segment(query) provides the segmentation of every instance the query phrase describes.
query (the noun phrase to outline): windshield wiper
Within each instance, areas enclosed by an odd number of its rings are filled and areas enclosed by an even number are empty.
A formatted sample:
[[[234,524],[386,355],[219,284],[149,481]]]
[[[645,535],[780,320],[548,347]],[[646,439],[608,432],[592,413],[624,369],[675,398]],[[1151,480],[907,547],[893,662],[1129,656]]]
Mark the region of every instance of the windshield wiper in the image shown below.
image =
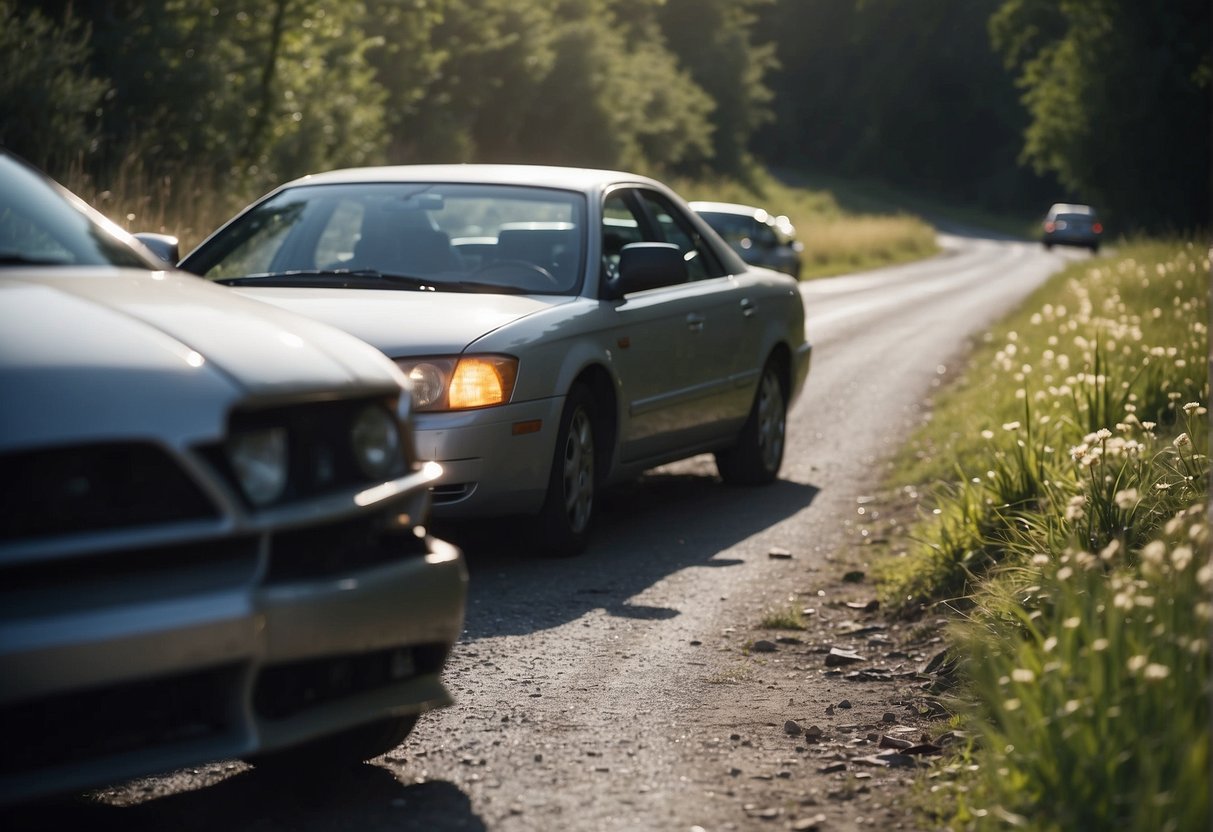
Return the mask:
[[[283,286],[314,285],[318,282],[324,285],[342,287],[355,282],[365,286],[383,282],[419,289],[433,289],[436,283],[421,278],[405,275],[386,273],[371,269],[306,269],[277,272],[258,273],[236,277],[216,279],[215,282],[230,286],[253,285],[285,287]]]
[[[518,294],[530,294],[529,290],[514,286],[497,283],[470,281],[454,281],[454,282],[438,284],[437,288],[475,293]]]

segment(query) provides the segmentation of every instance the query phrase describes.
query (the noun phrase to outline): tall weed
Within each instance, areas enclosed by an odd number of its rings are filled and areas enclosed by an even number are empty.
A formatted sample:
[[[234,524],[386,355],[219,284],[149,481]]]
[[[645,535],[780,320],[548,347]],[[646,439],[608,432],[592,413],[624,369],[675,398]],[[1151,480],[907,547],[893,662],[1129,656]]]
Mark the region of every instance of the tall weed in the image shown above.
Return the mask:
[[[997,331],[969,374],[937,407],[934,425],[953,425],[966,468],[936,495],[935,516],[918,529],[915,550],[886,568],[884,590],[890,603],[907,612],[943,600],[964,611],[956,630],[972,727],[983,738],[970,766],[951,766],[934,774],[932,809],[954,828],[1180,830],[1209,828],[1210,686],[1209,641],[1213,580],[1206,509],[1208,486],[1208,258],[1195,244],[1174,242],[1126,244],[1119,256],[1073,266],[1034,297],[1033,305]],[[920,439],[919,448],[945,445],[939,434]],[[913,470],[941,469],[947,460],[922,461]],[[985,382],[993,374],[1009,389]]]

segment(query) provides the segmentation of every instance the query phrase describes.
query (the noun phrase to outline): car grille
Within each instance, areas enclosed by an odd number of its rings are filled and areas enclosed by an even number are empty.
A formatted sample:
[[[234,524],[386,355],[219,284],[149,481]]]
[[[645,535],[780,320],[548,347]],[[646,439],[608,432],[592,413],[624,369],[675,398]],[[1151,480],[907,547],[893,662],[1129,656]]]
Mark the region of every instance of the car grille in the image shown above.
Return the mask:
[[[235,724],[240,701],[240,666],[233,665],[179,675],[90,689],[0,708],[0,735],[11,752],[0,755],[0,774],[13,774],[42,768],[68,759],[80,762],[150,747],[199,741],[227,733]]]
[[[426,553],[426,542],[408,530],[390,528],[396,518],[390,514],[379,513],[371,516],[279,533],[271,540],[270,559],[265,581],[269,585],[304,579],[325,577],[371,567]]]
[[[456,503],[466,499],[472,495],[476,488],[477,483],[452,483],[435,486],[430,489],[433,505],[444,505]]]
[[[448,650],[442,643],[409,647],[397,647],[365,654],[337,656],[279,665],[268,668],[259,674],[253,693],[254,709],[258,715],[268,719],[282,719],[316,706],[441,671]]]
[[[0,541],[96,531],[218,517],[216,507],[163,449],[148,443],[112,443],[18,452],[0,456]]]
[[[247,585],[256,573],[259,561],[257,536],[246,536],[176,543],[168,545],[91,552],[82,556],[14,563],[0,568],[0,621],[110,607],[150,600],[166,600]]]

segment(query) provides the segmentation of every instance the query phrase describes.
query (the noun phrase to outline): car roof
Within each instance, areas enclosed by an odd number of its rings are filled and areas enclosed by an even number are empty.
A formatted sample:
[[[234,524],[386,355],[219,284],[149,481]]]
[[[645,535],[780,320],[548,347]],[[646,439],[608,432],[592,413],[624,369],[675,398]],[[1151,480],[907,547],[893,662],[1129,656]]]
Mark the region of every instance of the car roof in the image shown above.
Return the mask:
[[[1085,204],[1057,203],[1050,208],[1049,215],[1068,214],[1081,214],[1094,215],[1096,211],[1090,206]]]
[[[623,183],[641,184],[664,189],[661,184],[647,177],[621,171],[553,166],[496,164],[441,164],[427,165],[378,166],[340,169],[306,176],[284,184],[283,188],[315,184],[390,183],[427,182],[497,184],[547,187],[591,193],[597,193],[614,184]]]
[[[693,201],[688,204],[695,212],[724,213],[751,216],[765,222],[770,216],[769,212],[759,207],[735,203],[707,201]]]

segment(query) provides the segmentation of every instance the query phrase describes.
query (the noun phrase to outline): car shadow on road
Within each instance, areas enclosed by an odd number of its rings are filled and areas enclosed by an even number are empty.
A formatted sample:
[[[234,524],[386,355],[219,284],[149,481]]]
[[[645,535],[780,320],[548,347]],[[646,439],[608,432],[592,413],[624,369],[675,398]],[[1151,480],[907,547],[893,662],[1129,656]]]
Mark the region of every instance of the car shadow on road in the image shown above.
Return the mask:
[[[385,768],[369,764],[323,780],[288,781],[250,768],[220,781],[192,790],[154,798],[132,806],[116,806],[88,797],[34,804],[0,811],[0,823],[11,832],[35,832],[70,829],[112,832],[216,832],[300,830],[315,832],[354,830],[361,832],[417,832],[442,828],[482,832],[488,827],[473,813],[469,797],[451,782],[437,781],[405,785]]]
[[[632,604],[629,600],[665,577],[687,568],[736,568],[745,562],[736,556],[718,557],[740,543],[807,508],[819,491],[815,486],[782,480],[761,488],[728,487],[697,465],[681,464],[646,474],[635,482],[604,494],[589,550],[571,558],[546,559],[528,548],[526,520],[471,523],[434,529],[464,549],[470,572],[469,599],[464,638],[468,640],[491,636],[520,635],[565,624],[596,608],[626,618],[667,619],[679,615],[676,610]]]

